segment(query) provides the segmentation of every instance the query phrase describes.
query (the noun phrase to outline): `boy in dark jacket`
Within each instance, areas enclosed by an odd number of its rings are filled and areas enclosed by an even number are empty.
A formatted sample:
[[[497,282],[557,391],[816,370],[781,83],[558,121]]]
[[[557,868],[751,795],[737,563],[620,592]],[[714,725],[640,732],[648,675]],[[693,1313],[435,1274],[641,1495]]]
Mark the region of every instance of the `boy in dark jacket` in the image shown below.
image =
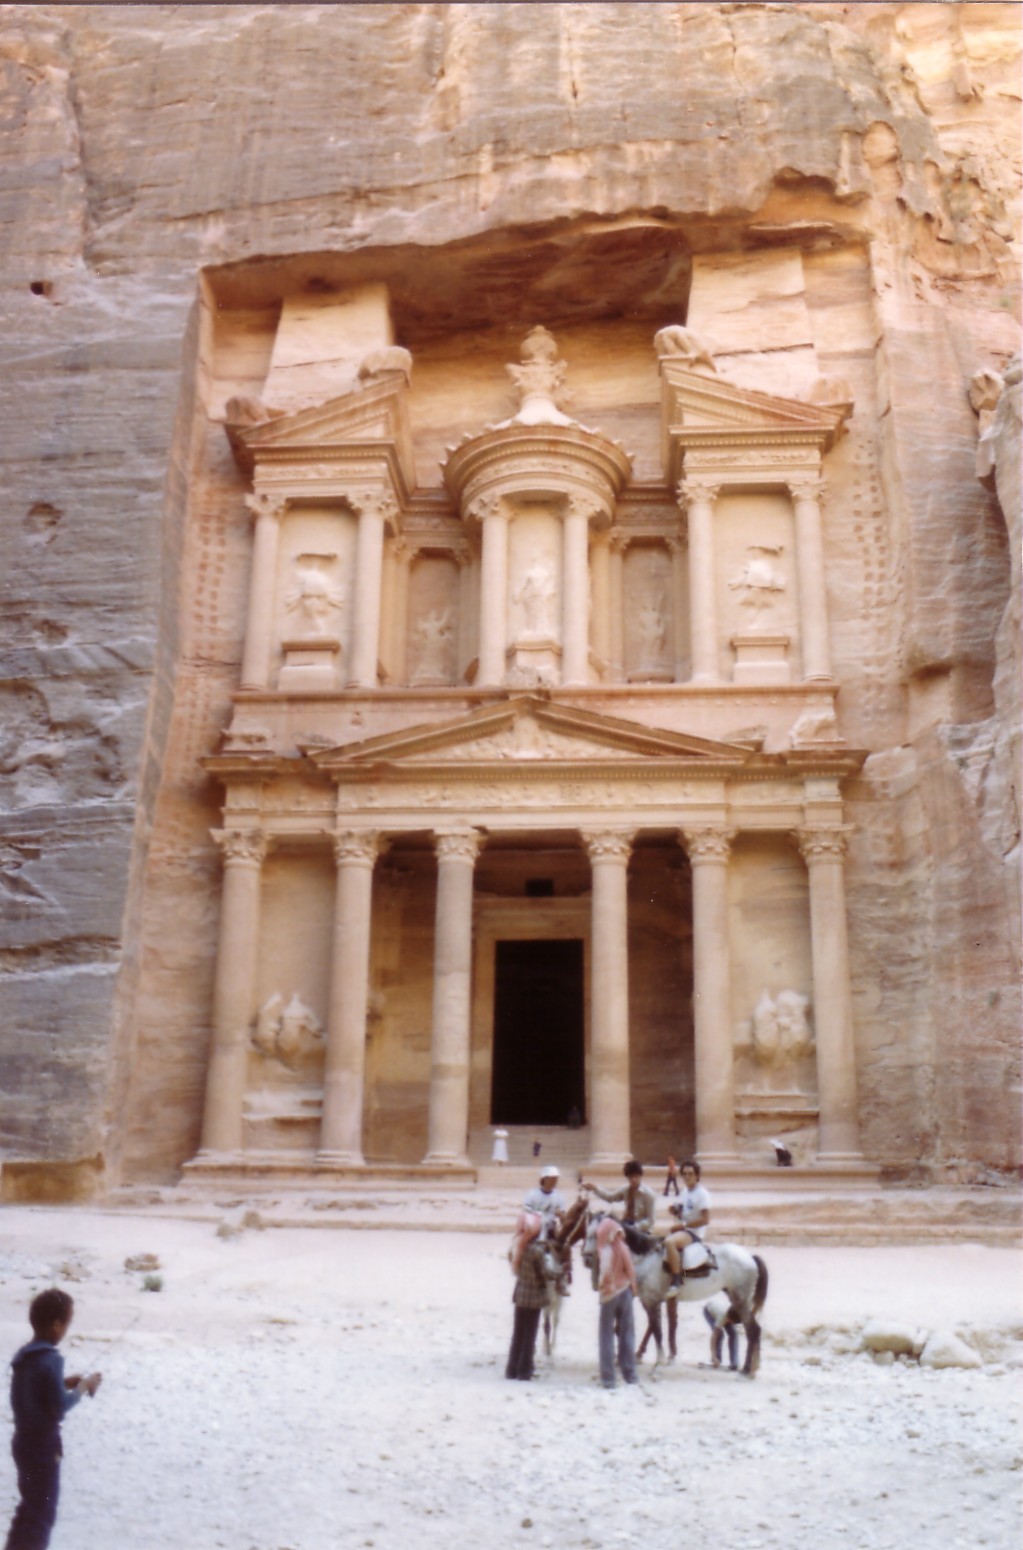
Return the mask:
[[[37,1295],[29,1307],[29,1319],[35,1338],[18,1350],[12,1360],[11,1403],[14,1416],[12,1447],[21,1499],[12,1520],[5,1550],[46,1550],[56,1518],[61,1458],[61,1420],[84,1394],[94,1395],[101,1381],[101,1373],[64,1378],[64,1361],[56,1349],[71,1324],[74,1306],[69,1294],[54,1287]]]

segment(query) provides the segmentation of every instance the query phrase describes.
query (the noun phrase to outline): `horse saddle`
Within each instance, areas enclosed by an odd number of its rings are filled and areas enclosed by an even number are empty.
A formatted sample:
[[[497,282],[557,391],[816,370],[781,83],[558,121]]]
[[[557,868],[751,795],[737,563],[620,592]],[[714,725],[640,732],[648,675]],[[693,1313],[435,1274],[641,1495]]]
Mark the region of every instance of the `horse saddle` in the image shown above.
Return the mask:
[[[710,1248],[702,1242],[698,1241],[687,1245],[682,1254],[682,1274],[687,1279],[708,1276],[712,1271],[717,1269],[717,1262]]]

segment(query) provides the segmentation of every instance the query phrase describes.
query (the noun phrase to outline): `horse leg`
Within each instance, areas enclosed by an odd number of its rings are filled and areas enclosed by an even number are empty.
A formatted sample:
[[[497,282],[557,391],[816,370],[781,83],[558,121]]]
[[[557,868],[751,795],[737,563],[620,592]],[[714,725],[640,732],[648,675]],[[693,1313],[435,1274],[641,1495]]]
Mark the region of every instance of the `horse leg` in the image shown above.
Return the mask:
[[[654,1373],[663,1360],[663,1346],[661,1312],[660,1302],[649,1305],[644,1304],[648,1319],[648,1334],[652,1334],[655,1344],[656,1352],[653,1370]]]
[[[755,1316],[751,1313],[743,1322],[747,1344],[745,1361],[741,1370],[743,1375],[751,1378],[755,1376],[759,1368],[760,1360],[761,1328]]]

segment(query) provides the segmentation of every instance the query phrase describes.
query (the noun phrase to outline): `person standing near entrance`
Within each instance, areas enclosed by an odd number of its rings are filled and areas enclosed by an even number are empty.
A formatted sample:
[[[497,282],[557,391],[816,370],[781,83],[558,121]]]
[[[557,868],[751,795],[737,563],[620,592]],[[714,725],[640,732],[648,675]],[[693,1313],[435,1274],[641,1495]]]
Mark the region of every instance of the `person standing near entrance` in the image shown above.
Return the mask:
[[[653,1232],[656,1209],[656,1195],[643,1182],[643,1165],[634,1159],[630,1159],[622,1168],[627,1183],[612,1191],[606,1191],[591,1182],[582,1182],[582,1188],[597,1195],[601,1199],[610,1203],[623,1202],[622,1222],[648,1233]]]
[[[548,1292],[543,1270],[540,1236],[542,1219],[538,1213],[523,1211],[519,1216],[509,1256],[516,1279],[513,1295],[514,1313],[513,1330],[504,1377],[509,1380],[530,1381],[534,1375],[535,1348],[541,1311],[546,1304]]]
[[[667,1159],[665,1184],[663,1193],[666,1198],[672,1192],[677,1198],[679,1194],[679,1184],[678,1180],[679,1172],[677,1161],[673,1156],[669,1155]]]
[[[626,1384],[636,1384],[638,1380],[635,1351],[633,1300],[637,1289],[634,1265],[621,1222],[607,1216],[599,1225],[597,1232],[597,1263],[599,1299],[598,1352],[601,1384],[606,1390],[615,1388],[615,1344],[617,1339],[618,1366]]]

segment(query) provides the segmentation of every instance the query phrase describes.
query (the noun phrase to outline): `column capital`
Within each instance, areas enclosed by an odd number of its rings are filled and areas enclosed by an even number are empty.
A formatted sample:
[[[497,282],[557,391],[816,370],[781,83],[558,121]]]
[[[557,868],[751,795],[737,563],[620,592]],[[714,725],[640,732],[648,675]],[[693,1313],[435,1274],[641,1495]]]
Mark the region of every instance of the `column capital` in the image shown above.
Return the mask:
[[[820,475],[812,474],[790,477],[786,482],[793,501],[811,501],[819,504],[822,499],[825,489],[825,482]]]
[[[566,501],[565,512],[568,517],[577,518],[584,518],[587,522],[603,514],[603,508],[597,499],[583,495],[569,495]]]
[[[384,522],[389,521],[394,522],[399,514],[398,504],[387,491],[374,491],[346,497],[348,504],[358,518],[367,517],[374,518]]]
[[[484,842],[485,836],[475,829],[439,829],[433,831],[434,849],[439,862],[455,860],[474,863]]]
[[[732,843],[738,831],[733,828],[708,827],[679,830],[679,837],[691,862],[713,862],[726,863],[729,858]]]
[[[848,848],[849,827],[835,828],[805,828],[794,831],[794,838],[801,855],[808,864],[814,861],[827,860],[843,861]]]
[[[676,490],[678,504],[684,509],[697,502],[713,505],[720,493],[721,483],[708,476],[684,475],[679,481]]]
[[[333,834],[332,841],[335,861],[338,866],[347,863],[372,867],[380,851],[380,835],[378,831],[343,830]]]
[[[412,557],[416,551],[414,547],[407,538],[399,536],[391,540],[390,552],[395,560],[401,564],[407,563]]]
[[[284,516],[288,502],[286,496],[265,491],[255,491],[245,495],[245,506],[255,519],[266,517],[279,523]]]
[[[582,837],[591,861],[609,860],[628,861],[636,831],[630,830],[604,830],[582,831]]]
[[[506,518],[507,514],[501,497],[495,494],[479,495],[470,503],[466,510],[466,515],[473,520],[482,524],[495,517]]]
[[[267,835],[260,829],[216,829],[210,831],[214,840],[221,848],[225,864],[234,863],[248,863],[257,867],[261,865],[266,856],[268,848]]]

